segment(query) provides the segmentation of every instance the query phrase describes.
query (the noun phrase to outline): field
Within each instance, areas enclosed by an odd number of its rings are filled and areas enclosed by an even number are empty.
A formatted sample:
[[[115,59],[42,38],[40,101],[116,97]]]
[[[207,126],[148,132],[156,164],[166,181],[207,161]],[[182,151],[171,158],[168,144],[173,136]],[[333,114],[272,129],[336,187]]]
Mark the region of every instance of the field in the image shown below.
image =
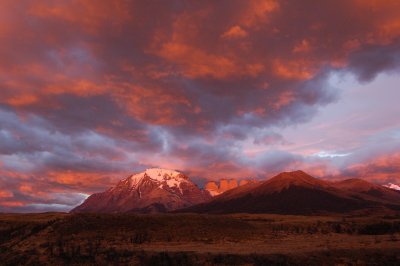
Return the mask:
[[[241,214],[227,215],[173,214],[147,215],[111,215],[47,213],[45,214],[0,214],[0,257],[2,265],[79,265],[136,265],[264,265],[268,264],[287,265],[297,264],[302,265],[346,265],[350,264],[365,265],[400,265],[400,215],[382,216],[318,216],[258,215]]]

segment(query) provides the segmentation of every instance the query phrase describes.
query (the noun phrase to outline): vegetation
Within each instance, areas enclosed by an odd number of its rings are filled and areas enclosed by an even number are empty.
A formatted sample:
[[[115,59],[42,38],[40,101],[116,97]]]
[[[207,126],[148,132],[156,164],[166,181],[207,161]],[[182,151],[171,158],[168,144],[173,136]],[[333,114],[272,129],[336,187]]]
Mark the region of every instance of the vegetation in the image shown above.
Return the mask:
[[[400,258],[400,217],[395,215],[378,217],[300,216],[253,214],[215,215],[185,214],[131,215],[79,214],[55,214],[19,215],[0,215],[0,258],[3,265],[58,265],[63,264],[78,265],[136,265],[239,265],[246,264],[254,265],[277,264],[281,265],[294,264],[344,264],[348,263],[398,265]]]

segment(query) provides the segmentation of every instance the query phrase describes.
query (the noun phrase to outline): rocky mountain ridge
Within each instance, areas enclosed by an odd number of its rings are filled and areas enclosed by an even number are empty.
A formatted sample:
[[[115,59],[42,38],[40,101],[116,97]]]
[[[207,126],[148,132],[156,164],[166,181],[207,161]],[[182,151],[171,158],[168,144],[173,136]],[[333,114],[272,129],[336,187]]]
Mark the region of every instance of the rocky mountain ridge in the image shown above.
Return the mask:
[[[143,172],[132,175],[125,179],[120,181],[117,185],[104,192],[93,194],[80,205],[70,212],[89,212],[112,213],[141,212],[145,213],[158,212],[164,212],[187,207],[207,201],[211,198],[210,193],[199,188],[185,175],[177,171],[158,168],[151,168]]]
[[[276,176],[265,181],[254,184],[249,184],[229,190],[222,194],[215,196],[211,201],[190,207],[180,211],[187,212],[210,213],[265,213],[309,215],[313,214],[344,213],[366,211],[370,211],[395,212],[400,211],[400,193],[394,190],[359,179],[350,179],[337,182],[332,182],[315,178],[302,171],[294,171],[281,173]]]

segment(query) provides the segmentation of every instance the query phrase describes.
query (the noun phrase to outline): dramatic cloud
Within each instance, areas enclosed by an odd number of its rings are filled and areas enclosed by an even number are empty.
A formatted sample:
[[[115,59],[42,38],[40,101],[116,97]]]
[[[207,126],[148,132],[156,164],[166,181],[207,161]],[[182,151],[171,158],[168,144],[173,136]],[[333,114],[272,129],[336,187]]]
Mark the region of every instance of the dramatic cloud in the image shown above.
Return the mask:
[[[308,123],[325,105],[343,100],[339,86],[331,83],[332,76],[352,74],[361,83],[372,82],[380,73],[397,73],[400,65],[400,4],[397,0],[310,1],[239,0],[219,1],[85,1],[20,1],[2,0],[0,7],[0,210],[63,210],[80,202],[82,195],[103,189],[129,173],[151,166],[167,167],[185,171],[200,183],[209,178],[253,176],[263,178],[283,170],[302,168],[320,176],[332,176],[343,172],[351,176],[363,172],[371,176],[382,171],[394,177],[399,172],[397,167],[378,168],[375,157],[365,158],[364,166],[352,166],[357,151],[363,157],[360,144],[349,151],[338,151],[336,145],[325,150],[310,144],[309,149],[296,147],[298,139],[285,136],[281,131]],[[350,146],[358,136],[346,137]],[[385,159],[388,164],[396,164],[396,160]],[[385,151],[375,155],[390,157]],[[349,153],[353,156],[335,156]]]

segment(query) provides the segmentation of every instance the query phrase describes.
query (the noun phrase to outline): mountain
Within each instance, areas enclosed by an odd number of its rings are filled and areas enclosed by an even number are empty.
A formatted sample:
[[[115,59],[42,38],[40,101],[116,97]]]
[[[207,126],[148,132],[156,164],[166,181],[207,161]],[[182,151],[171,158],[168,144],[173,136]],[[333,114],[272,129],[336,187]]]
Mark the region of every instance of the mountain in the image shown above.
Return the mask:
[[[228,191],[220,195],[215,197],[209,202],[190,207],[184,210],[185,212],[216,213],[262,213],[295,214],[342,213],[369,208],[394,208],[400,211],[400,200],[396,200],[390,203],[386,199],[394,196],[385,189],[381,191],[383,195],[370,195],[363,193],[364,188],[359,191],[355,188],[359,183],[353,182],[338,184],[315,178],[301,171],[295,171],[293,172],[284,172],[266,181],[256,184],[248,184]]]
[[[362,179],[352,178],[353,179],[348,179],[341,181],[333,183],[333,186],[340,189],[360,193],[365,200],[380,201],[388,203],[400,202],[400,192],[394,190],[381,185],[373,184]]]
[[[207,190],[212,196],[216,196],[221,194],[229,190],[245,185],[249,183],[256,182],[255,180],[248,180],[244,179],[239,182],[235,179],[221,179],[218,185],[218,182],[214,181],[209,181],[205,186],[205,190]]]
[[[394,183],[390,183],[383,186],[391,189],[400,191],[400,185],[392,184]]]
[[[116,186],[111,188],[104,192],[93,194],[79,206],[72,210],[73,213],[80,212],[122,213],[131,212],[151,213],[152,212],[164,212],[187,207],[207,201],[211,198],[210,194],[206,191],[200,189],[185,175],[176,171],[156,168],[152,168],[140,173],[131,176],[119,182]]]

